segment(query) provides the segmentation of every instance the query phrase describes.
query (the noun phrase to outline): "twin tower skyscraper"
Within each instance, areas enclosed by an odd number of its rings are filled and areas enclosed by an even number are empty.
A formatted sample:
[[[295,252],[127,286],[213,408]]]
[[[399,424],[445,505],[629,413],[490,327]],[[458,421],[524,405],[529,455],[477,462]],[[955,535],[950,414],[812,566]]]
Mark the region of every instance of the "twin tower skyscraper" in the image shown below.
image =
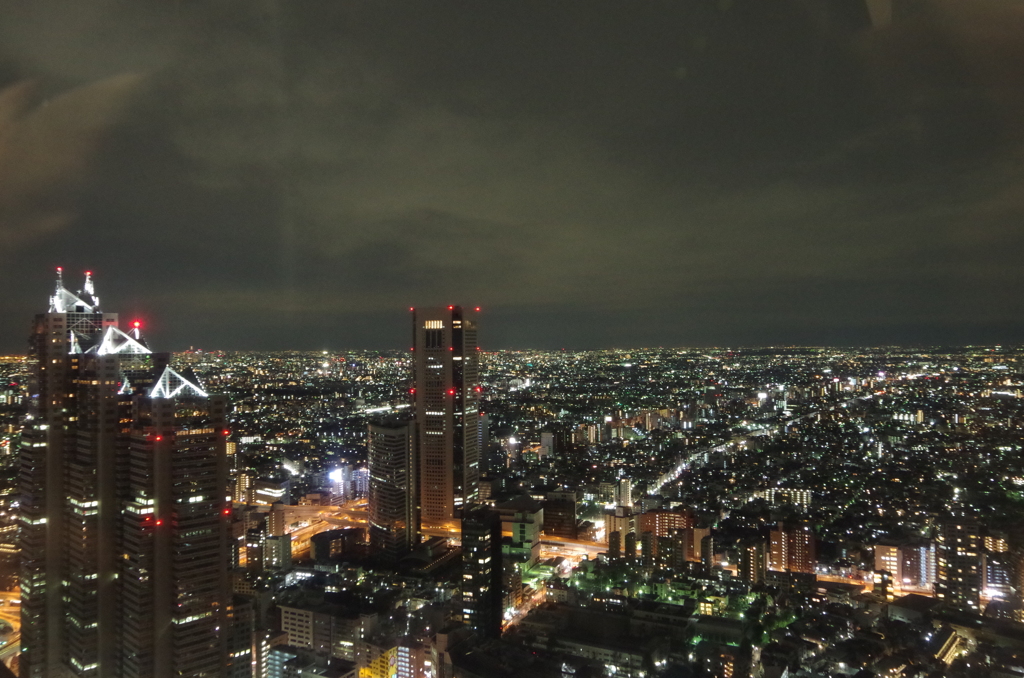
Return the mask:
[[[439,534],[458,532],[463,510],[478,499],[481,452],[485,433],[480,410],[479,351],[477,332],[478,309],[449,306],[440,308],[412,309],[412,378],[411,397],[415,414],[412,419],[372,423],[369,428],[369,529],[372,550],[387,562],[396,562],[413,548],[421,534]]]
[[[30,341],[29,409],[20,452],[21,643],[20,674],[23,678],[156,678],[178,676],[230,676],[232,658],[227,646],[232,615],[229,575],[231,507],[227,499],[227,397],[207,395],[193,374],[173,370],[169,353],[151,353],[135,322],[127,332],[119,328],[118,315],[102,312],[90,273],[77,294],[66,289],[60,271],[47,313],[36,315]]]

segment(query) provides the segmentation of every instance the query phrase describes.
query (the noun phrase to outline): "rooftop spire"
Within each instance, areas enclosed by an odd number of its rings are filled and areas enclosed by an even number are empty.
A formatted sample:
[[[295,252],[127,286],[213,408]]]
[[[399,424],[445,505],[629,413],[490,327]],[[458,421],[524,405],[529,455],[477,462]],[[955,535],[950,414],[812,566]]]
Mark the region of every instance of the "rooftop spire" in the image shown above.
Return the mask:
[[[91,271],[85,271],[85,279],[83,287],[78,296],[87,302],[93,309],[95,311],[99,311],[99,299],[96,295]]]
[[[94,291],[94,286],[91,276],[91,272],[86,272],[86,278],[84,288],[76,295],[65,288],[63,282],[63,267],[57,267],[56,272],[55,290],[50,299],[49,313],[94,313],[99,312],[99,300]]]

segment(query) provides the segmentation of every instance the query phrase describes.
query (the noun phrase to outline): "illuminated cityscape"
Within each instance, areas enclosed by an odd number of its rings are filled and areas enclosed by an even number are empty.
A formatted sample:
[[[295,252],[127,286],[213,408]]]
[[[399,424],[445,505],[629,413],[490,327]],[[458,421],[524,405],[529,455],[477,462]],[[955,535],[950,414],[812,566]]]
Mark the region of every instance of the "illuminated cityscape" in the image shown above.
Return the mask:
[[[661,0],[364,2],[349,0],[0,0],[0,678],[1024,678],[1024,24],[1024,0]]]
[[[228,469],[222,493],[233,501],[226,523],[208,489],[169,503],[226,530],[222,573],[235,591],[225,614],[221,675],[240,676],[401,676],[582,675],[855,675],[956,675],[975,662],[1012,672],[1024,626],[1024,454],[1024,352],[1019,347],[668,349],[479,352],[479,377],[470,382],[480,427],[479,489],[457,528],[419,523],[420,424],[413,352],[179,352],[158,378],[134,362],[156,362],[136,329],[120,334],[114,317],[91,307],[73,321],[98,329],[41,326],[33,358],[4,358],[3,446],[8,469],[32,468],[35,451],[54,447],[42,434],[45,410],[29,408],[34,371],[65,353],[76,376],[50,378],[77,385],[80,409],[101,361],[111,362],[110,380],[152,395],[129,399],[131,424],[127,452],[141,477],[159,446],[157,403],[221,392],[231,399],[210,439],[229,433],[221,458],[204,474],[181,443],[189,428],[178,413],[170,427],[181,472],[216,479],[217,463]],[[52,568],[28,530],[40,521],[9,473],[4,512],[21,514],[21,670],[25,672],[45,612],[33,612],[37,585]],[[149,578],[145,542],[153,504],[142,485],[109,490],[123,496],[116,537],[126,558],[111,559],[124,600],[144,600],[130,590]],[[85,506],[97,491],[70,474],[65,501]],[[11,586],[16,523],[8,520],[5,575]],[[66,322],[74,315],[53,306],[44,323]],[[74,455],[92,449],[79,434]],[[454,418],[427,430],[458,428]],[[74,533],[74,510],[63,520]]]

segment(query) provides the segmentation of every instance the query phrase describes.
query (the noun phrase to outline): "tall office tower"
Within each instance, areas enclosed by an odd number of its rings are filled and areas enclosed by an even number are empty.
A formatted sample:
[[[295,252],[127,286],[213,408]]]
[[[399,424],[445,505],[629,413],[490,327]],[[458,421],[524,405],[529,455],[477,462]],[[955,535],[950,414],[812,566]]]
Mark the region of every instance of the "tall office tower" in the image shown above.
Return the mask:
[[[417,434],[416,442],[419,482],[420,518],[424,526],[457,528],[462,508],[478,499],[480,426],[478,373],[479,365],[476,312],[457,306],[442,308],[418,309],[413,312],[413,332],[414,398]]]
[[[64,289],[59,268],[57,284],[47,313],[36,316],[29,351],[31,365],[28,412],[20,453],[20,577],[22,604],[22,652],[20,658],[20,675],[33,678],[58,674],[65,651],[64,606],[60,593],[64,570],[63,545],[66,537],[65,458],[78,444],[73,429],[67,432],[68,424],[78,419],[74,388],[82,355],[76,349],[81,336],[101,336],[106,328],[117,325],[117,315],[101,313],[88,273],[85,288],[76,295]],[[96,519],[98,504],[81,507],[82,517]],[[105,481],[109,479],[110,468],[97,469]],[[109,589],[106,581],[96,581],[97,589]]]
[[[816,552],[815,537],[810,526],[806,525],[787,525],[779,523],[778,528],[770,532],[770,570],[807,573],[814,573],[816,562]]]
[[[464,511],[461,522],[462,554],[462,597],[464,622],[477,633],[485,637],[498,637],[501,633],[502,605],[502,524],[501,515],[485,506],[473,506]]]
[[[415,428],[413,420],[370,423],[368,434],[368,465],[370,477],[368,492],[368,517],[371,552],[385,564],[394,565],[416,545],[419,530],[416,497],[417,491],[413,447]]]
[[[132,396],[131,435],[123,467],[128,481],[121,522],[122,566],[119,578],[123,620],[118,644],[122,677],[189,675],[220,676],[225,664],[230,586],[228,575],[231,510],[225,499],[227,465],[225,452],[227,396],[209,396],[197,385],[167,366],[146,393]]]
[[[20,454],[22,630],[22,677],[220,675],[226,661],[220,628],[226,628],[228,541],[226,506],[225,397],[208,397],[197,384],[169,367],[169,354],[151,354],[136,327],[128,334],[118,329],[116,314],[101,313],[90,274],[78,295],[65,290],[60,276],[48,312],[37,316],[30,346],[32,402]]]
[[[980,610],[980,599],[983,583],[983,540],[978,519],[961,514],[950,517],[942,524],[939,534],[938,563],[938,579],[935,586],[935,595],[946,602],[976,611]]]

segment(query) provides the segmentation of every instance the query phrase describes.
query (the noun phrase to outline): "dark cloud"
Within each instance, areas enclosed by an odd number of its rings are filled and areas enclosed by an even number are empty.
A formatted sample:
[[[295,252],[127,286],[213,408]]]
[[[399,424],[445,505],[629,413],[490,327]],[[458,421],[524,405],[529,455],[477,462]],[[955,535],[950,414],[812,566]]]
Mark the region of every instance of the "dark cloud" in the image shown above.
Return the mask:
[[[145,83],[128,86],[87,129],[116,129],[72,157],[85,158],[41,183],[58,208],[27,237],[8,237],[0,261],[12,280],[0,309],[5,350],[21,348],[23,328],[45,298],[52,264],[93,268],[110,307],[149,318],[160,344],[250,348],[401,346],[408,305],[466,302],[486,307],[489,344],[564,346],[796,343],[1020,341],[1024,333],[1017,252],[1023,251],[1024,9],[1012,0],[898,0],[865,4],[836,0],[697,0],[632,3],[331,2],[126,2],[85,0],[66,13],[64,2],[0,0],[0,79],[37,78],[47,94],[130,72],[145,73]],[[35,205],[6,153],[0,153],[0,193]],[[62,110],[97,110],[87,97],[66,96]],[[7,135],[47,158],[56,146]]]
[[[34,83],[22,82],[0,91],[0,246],[10,250],[31,245],[40,237],[60,231],[74,219],[74,202],[89,185],[88,172],[91,160],[109,130],[123,114],[127,101],[140,79],[133,75],[123,75],[72,90],[39,106]]]

